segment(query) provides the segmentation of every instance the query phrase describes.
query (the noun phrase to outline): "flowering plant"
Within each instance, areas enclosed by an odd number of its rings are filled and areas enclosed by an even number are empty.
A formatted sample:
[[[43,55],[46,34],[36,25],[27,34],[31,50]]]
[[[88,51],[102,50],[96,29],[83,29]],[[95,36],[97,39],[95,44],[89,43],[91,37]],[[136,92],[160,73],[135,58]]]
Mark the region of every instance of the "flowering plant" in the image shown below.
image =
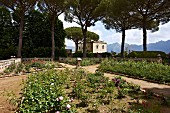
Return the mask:
[[[65,112],[69,113],[74,112],[74,104],[73,106],[69,98],[65,93],[64,88],[64,84],[66,83],[66,79],[62,76],[66,74],[65,73],[56,71],[57,70],[47,70],[49,71],[39,72],[37,73],[32,76],[29,76],[25,84],[25,86],[22,90],[22,97],[20,98],[20,102],[18,108],[18,112],[30,113],[31,112]]]

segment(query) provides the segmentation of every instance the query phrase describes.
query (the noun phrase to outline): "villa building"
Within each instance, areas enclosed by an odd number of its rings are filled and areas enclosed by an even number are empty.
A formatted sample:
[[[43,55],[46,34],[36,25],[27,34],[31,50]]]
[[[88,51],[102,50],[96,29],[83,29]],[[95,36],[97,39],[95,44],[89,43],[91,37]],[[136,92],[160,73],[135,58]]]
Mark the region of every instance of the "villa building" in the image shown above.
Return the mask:
[[[107,52],[107,43],[103,41],[90,41],[92,42],[87,42],[86,46],[87,52],[98,53],[102,53]],[[83,42],[79,42],[78,47],[78,51],[83,51]]]

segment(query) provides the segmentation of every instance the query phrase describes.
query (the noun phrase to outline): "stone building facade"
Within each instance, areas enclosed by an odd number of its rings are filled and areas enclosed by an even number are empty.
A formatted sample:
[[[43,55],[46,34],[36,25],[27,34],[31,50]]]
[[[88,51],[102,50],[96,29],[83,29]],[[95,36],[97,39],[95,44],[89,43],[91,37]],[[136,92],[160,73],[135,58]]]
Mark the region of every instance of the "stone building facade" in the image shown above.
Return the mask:
[[[92,42],[87,42],[86,46],[87,50],[87,52],[98,53],[102,53],[107,52],[107,43],[103,41],[90,41]],[[83,42],[79,42],[78,47],[78,51],[82,51],[83,53]]]

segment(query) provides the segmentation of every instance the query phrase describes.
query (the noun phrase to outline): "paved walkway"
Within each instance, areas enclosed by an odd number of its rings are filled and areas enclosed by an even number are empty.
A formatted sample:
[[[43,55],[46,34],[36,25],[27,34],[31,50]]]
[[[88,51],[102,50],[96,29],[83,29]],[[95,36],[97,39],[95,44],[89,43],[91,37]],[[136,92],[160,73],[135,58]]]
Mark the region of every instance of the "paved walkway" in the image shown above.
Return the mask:
[[[170,97],[170,86],[161,84],[153,83],[142,80],[131,78],[126,77],[122,76],[123,79],[130,83],[132,83],[140,86],[142,90],[150,90],[154,93],[156,94],[165,96]],[[90,73],[95,73],[96,70],[99,65],[95,65],[91,66],[85,66],[81,68],[83,68],[87,71],[92,72]],[[106,73],[104,73],[104,76],[111,78],[110,79],[116,76],[120,76],[118,75]],[[64,65],[66,67],[70,68],[74,68],[77,66],[74,66],[66,64],[61,64]]]

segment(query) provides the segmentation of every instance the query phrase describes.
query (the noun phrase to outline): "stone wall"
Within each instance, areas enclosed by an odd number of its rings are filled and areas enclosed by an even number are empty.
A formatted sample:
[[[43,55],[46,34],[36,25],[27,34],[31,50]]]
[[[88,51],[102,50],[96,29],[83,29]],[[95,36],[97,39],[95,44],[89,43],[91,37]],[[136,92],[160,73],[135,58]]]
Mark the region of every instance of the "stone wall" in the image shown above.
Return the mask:
[[[3,72],[5,69],[6,68],[13,63],[21,63],[21,58],[10,58],[12,59],[4,60],[0,60],[0,72]]]

